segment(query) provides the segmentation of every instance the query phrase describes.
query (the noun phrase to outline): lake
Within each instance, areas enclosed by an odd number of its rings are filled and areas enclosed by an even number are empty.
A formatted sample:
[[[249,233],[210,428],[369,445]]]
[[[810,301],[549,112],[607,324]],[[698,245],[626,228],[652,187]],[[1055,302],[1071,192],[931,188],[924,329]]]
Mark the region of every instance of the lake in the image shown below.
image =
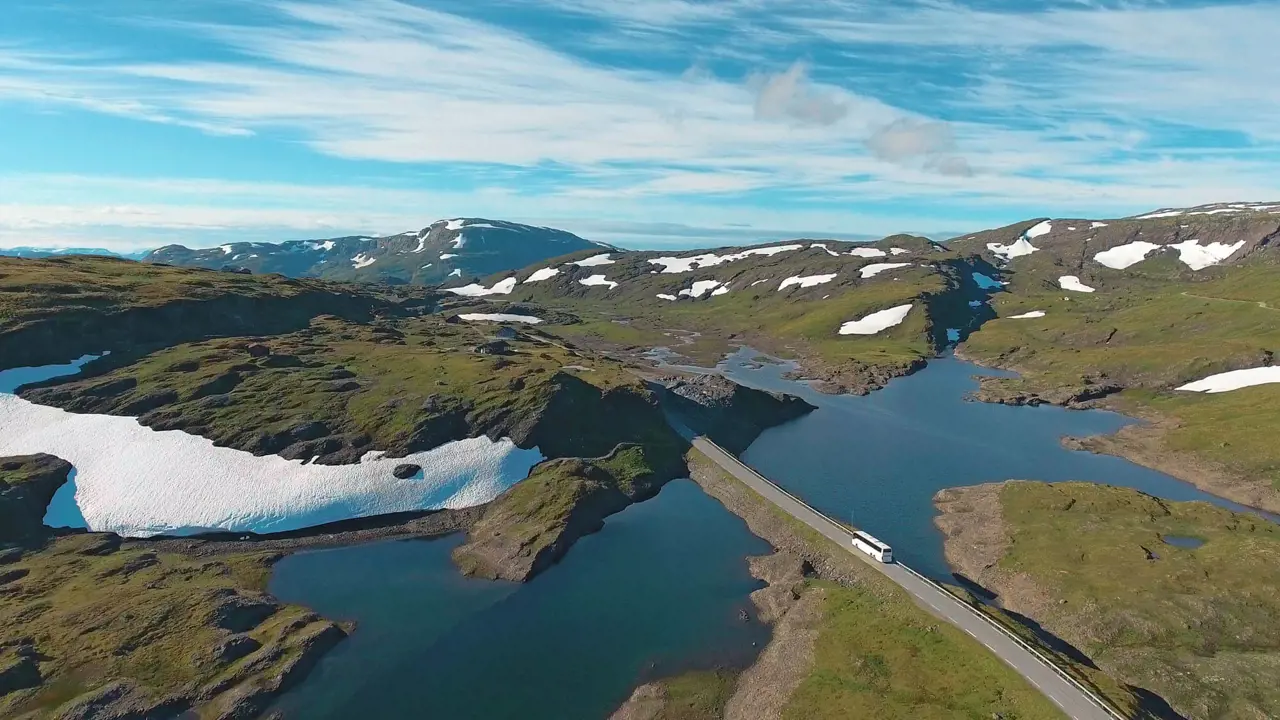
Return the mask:
[[[762,584],[749,575],[745,557],[769,552],[768,544],[750,534],[744,523],[686,479],[669,483],[657,497],[608,518],[603,532],[580,539],[562,563],[523,585],[463,578],[450,561],[450,552],[462,538],[381,543],[292,555],[278,563],[269,590],[282,600],[304,604],[327,617],[358,621],[358,630],[327,656],[303,684],[282,698],[278,706],[288,717],[309,719],[421,717],[550,720],[599,720],[609,715],[641,681],[687,669],[749,665],[768,640],[769,631],[756,620],[748,595]]]
[[[1079,480],[1129,487],[1170,500],[1203,500],[1238,511],[1254,511],[1209,494],[1179,480],[1116,457],[1064,449],[1060,443],[1061,437],[1109,434],[1135,421],[1117,413],[1093,410],[1070,410],[1053,406],[1021,407],[966,401],[966,396],[978,386],[973,375],[1008,375],[948,357],[931,360],[925,370],[891,381],[888,386],[867,396],[824,395],[803,382],[784,378],[794,365],[758,362],[758,353],[744,348],[719,365],[725,375],[747,386],[799,395],[818,407],[813,413],[764,432],[742,456],[743,461],[824,513],[863,528],[892,546],[897,559],[936,579],[950,579],[950,570],[944,559],[941,534],[934,526],[933,494],[944,488],[1015,479],[1054,481]]]

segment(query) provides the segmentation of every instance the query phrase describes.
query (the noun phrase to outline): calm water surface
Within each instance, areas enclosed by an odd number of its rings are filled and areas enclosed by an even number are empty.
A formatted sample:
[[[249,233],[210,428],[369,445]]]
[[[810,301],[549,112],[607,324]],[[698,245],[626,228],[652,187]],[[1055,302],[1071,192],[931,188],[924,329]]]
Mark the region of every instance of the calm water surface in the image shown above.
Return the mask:
[[[448,557],[461,538],[381,543],[295,555],[279,562],[269,590],[283,600],[305,604],[328,617],[357,620],[359,628],[278,706],[289,717],[311,720],[427,717],[457,719],[598,720],[605,717],[644,679],[689,668],[749,664],[768,639],[768,633],[755,619],[747,595],[761,585],[748,574],[745,556],[768,552],[769,546],[749,533],[744,523],[685,479],[669,483],[656,498],[609,518],[603,531],[580,540],[562,563],[524,585],[463,578]],[[741,620],[744,609],[753,619]]]
[[[825,395],[800,382],[783,379],[791,366],[753,363],[755,352],[745,348],[720,365],[726,375],[744,384],[801,396],[819,408],[802,418],[764,432],[743,455],[744,461],[825,513],[866,529],[891,545],[897,557],[923,573],[942,579],[951,575],[942,553],[942,537],[933,524],[932,495],[943,488],[1014,479],[1055,481],[1080,480],[1130,487],[1170,500],[1204,500],[1239,511],[1247,509],[1208,494],[1174,478],[1115,457],[1065,449],[1060,444],[1061,437],[1111,433],[1134,421],[1112,412],[1069,410],[1050,406],[1018,407],[965,401],[964,397],[978,386],[973,375],[1003,375],[953,358],[933,359],[924,371],[892,381],[887,388],[863,397]]]

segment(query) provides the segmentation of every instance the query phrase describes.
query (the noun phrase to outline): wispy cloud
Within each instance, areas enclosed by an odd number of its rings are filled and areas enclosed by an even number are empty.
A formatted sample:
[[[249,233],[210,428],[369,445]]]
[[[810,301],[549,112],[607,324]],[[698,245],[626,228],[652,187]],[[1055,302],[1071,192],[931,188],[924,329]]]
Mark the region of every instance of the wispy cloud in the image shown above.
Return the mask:
[[[1011,215],[1080,212],[1099,214],[1234,198],[1280,197],[1280,60],[1272,29],[1280,26],[1280,5],[1268,3],[1181,7],[1143,3],[1053,2],[1020,12],[979,9],[949,0],[902,2],[851,0],[529,0],[441,1],[428,6],[394,0],[272,0],[249,21],[151,23],[173,52],[165,55],[59,46],[59,37],[0,45],[0,102],[119,116],[266,143],[295,138],[325,157],[452,170],[469,191],[368,192],[360,188],[308,189],[296,183],[256,187],[257,195],[235,193],[227,183],[201,198],[165,187],[165,201],[121,196],[121,187],[79,188],[75,207],[16,181],[0,210],[0,225],[11,232],[70,227],[58,213],[107,226],[216,232],[219,228],[396,229],[429,201],[445,216],[476,208],[489,214],[635,220],[659,211],[692,218],[698,227],[728,227],[734,214],[754,216],[761,227],[794,224],[816,230],[847,226],[872,203],[895,203],[898,215],[869,222],[878,229],[913,220],[912,202],[941,214],[935,225],[960,226],[981,207]],[[517,23],[534,11],[567,21],[553,33]],[[648,62],[640,35],[662,36],[663,62]],[[202,52],[183,53],[183,38],[199,42]],[[767,192],[770,208],[754,210]],[[336,198],[343,191],[367,204]]]

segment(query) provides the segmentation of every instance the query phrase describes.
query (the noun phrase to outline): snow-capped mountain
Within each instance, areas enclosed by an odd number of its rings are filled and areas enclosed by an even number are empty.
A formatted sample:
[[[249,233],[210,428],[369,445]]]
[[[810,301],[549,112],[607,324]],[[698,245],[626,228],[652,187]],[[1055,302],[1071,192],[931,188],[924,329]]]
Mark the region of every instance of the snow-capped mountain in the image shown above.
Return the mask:
[[[437,221],[423,229],[383,237],[353,236],[319,240],[289,241],[280,243],[240,242],[204,249],[190,249],[180,245],[163,246],[144,257],[144,261],[211,268],[244,268],[257,273],[278,273],[292,277],[320,277],[339,280],[376,281],[395,283],[434,284],[461,279],[483,277],[499,271],[520,268],[539,261],[587,249],[610,248],[562,230],[480,218],[461,218]]]

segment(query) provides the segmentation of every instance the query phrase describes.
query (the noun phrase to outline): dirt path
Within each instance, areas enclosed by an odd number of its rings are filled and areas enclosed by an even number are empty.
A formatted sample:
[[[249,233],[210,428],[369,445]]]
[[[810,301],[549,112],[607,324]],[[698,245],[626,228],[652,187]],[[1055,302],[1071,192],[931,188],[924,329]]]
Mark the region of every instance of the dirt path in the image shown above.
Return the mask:
[[[1253,304],[1263,309],[1274,311],[1280,311],[1280,308],[1271,307],[1264,301],[1241,300],[1237,299],[1221,298],[1208,296],[1204,296],[1188,292],[1181,292],[1182,296],[1212,301],[1238,303]]]

